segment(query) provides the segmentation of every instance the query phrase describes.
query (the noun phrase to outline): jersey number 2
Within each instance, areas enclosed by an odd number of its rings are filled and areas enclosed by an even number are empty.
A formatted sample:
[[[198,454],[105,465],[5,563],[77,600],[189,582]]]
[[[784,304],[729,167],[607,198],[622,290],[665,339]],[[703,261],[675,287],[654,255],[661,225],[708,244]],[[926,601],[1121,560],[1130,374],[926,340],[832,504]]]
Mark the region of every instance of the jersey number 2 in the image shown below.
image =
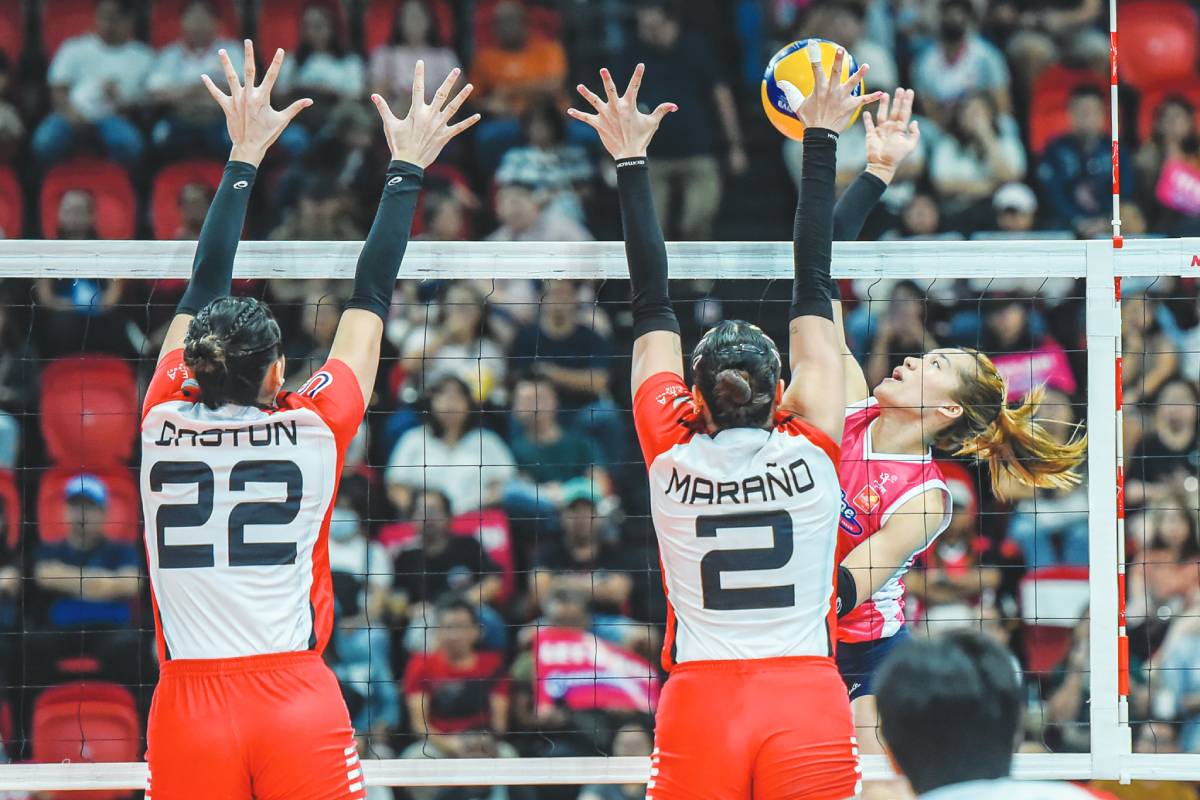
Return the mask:
[[[792,516],[784,511],[702,516],[697,518],[697,536],[701,538],[715,538],[720,530],[770,528],[773,542],[771,547],[733,550],[711,550],[700,561],[703,600],[705,609],[721,611],[789,608],[795,605],[795,585],[781,585],[757,587],[726,588],[722,587],[722,573],[779,569],[787,565],[793,556],[794,546]]]
[[[303,474],[294,462],[282,460],[241,461],[230,471],[229,490],[235,492],[244,491],[250,483],[286,484],[286,499],[281,502],[245,502],[235,505],[228,516],[228,549],[230,566],[251,566],[294,564],[297,549],[295,542],[276,542],[256,543],[245,541],[245,526],[250,525],[285,525],[293,521],[299,512],[303,490]],[[161,505],[155,518],[157,554],[160,568],[169,569],[214,567],[215,563],[214,546],[210,544],[167,545],[165,539],[167,528],[194,528],[206,525],[214,509],[215,479],[211,468],[201,461],[161,461],[152,467],[149,478],[151,491],[160,492],[165,485],[195,485],[197,489],[196,503]]]

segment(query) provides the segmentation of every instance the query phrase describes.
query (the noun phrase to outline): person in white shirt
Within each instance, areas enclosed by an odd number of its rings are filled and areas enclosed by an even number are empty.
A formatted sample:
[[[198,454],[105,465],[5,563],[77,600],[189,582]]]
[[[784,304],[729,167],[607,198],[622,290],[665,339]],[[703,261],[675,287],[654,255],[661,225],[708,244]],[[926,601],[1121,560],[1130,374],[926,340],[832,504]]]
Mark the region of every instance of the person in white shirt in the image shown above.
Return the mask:
[[[1011,654],[994,640],[972,630],[957,630],[927,639],[913,639],[894,650],[875,677],[875,692],[884,746],[893,766],[907,779],[920,800],[1094,800],[1112,796],[1066,783],[1019,781],[1010,778],[1012,756],[1021,727],[1023,691],[1017,665]]]
[[[405,98],[411,95],[411,85],[413,66],[417,60],[424,60],[427,80],[436,81],[460,65],[457,53],[440,43],[436,26],[425,3],[420,0],[408,0],[397,6],[389,41],[373,50],[370,55],[369,66],[370,83],[374,91],[398,104],[397,111],[406,104]]]
[[[937,6],[938,16],[937,44],[929,47],[915,59],[911,70],[913,86],[923,101],[924,112],[941,125],[947,124],[954,103],[971,92],[985,90],[993,96],[998,112],[1008,114],[1012,107],[1010,91],[1011,77],[1003,54],[978,33],[976,12],[971,0],[940,0]]]
[[[286,62],[279,79],[281,89],[290,94],[302,94],[320,100],[360,99],[364,94],[366,85],[365,71],[362,59],[346,47],[345,36],[339,21],[328,7],[310,3],[303,11],[300,28],[300,40],[293,59]]]
[[[164,158],[206,155],[223,157],[231,146],[223,115],[207,101],[207,91],[199,79],[202,74],[217,75],[222,69],[218,52],[224,48],[237,70],[242,70],[242,49],[235,40],[219,38],[219,16],[211,0],[190,0],[180,18],[181,38],[163,48],[158,55],[147,85],[151,100],[164,114],[152,129],[152,144]]]
[[[51,63],[48,74],[53,110],[36,129],[32,141],[33,154],[41,168],[49,168],[69,156],[78,145],[83,133],[94,130],[109,157],[129,168],[137,167],[143,156],[146,144],[140,129],[124,115],[144,102],[147,96],[147,81],[154,59],[152,48],[133,39],[134,18],[129,0],[100,0],[95,9],[95,31],[70,38],[59,48]]]

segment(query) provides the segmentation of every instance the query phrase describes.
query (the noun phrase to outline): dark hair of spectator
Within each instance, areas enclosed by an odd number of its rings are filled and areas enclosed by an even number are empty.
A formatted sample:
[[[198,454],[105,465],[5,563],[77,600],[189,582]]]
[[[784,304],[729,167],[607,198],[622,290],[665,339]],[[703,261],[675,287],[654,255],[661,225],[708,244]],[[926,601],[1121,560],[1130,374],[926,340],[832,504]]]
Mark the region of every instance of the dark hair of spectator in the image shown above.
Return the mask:
[[[405,0],[396,5],[392,23],[392,28],[389,43],[393,45],[403,45],[405,41],[402,30],[402,19],[407,6],[416,5],[426,17],[428,24],[424,44],[431,47],[438,47],[443,45],[436,20],[428,5],[426,0]]]
[[[521,116],[521,129],[526,142],[530,142],[529,132],[534,123],[540,122],[549,126],[553,133],[554,141],[561,143],[566,139],[566,119],[551,98],[543,97],[531,103]]]
[[[422,499],[427,505],[429,498],[435,498],[440,505],[445,514],[449,517],[451,513],[451,506],[448,497],[440,491],[432,488],[426,487],[416,491],[409,503],[408,514],[411,518],[417,502]]]
[[[781,359],[775,343],[757,326],[743,320],[726,320],[709,330],[696,345],[692,358],[693,379],[718,431],[728,428],[767,428],[771,422],[781,370]]]
[[[463,379],[454,374],[445,374],[428,384],[425,390],[423,404],[423,411],[428,425],[435,436],[440,439],[445,435],[446,431],[432,408],[432,398],[451,387],[455,390],[460,391],[467,400],[469,411],[464,433],[480,426],[480,414],[481,410],[477,402],[473,391]]]
[[[437,606],[437,610],[439,617],[443,614],[457,612],[463,612],[470,616],[473,624],[478,625],[480,621],[479,612],[474,605],[458,595],[448,594],[439,599]]]
[[[1155,408],[1163,406],[1163,397],[1169,388],[1176,385],[1183,385],[1192,397],[1192,402],[1188,405],[1193,405],[1200,406],[1200,387],[1197,383],[1179,375],[1174,375],[1166,380],[1158,389],[1150,403]]]
[[[115,6],[118,12],[124,16],[129,17],[135,15],[135,5],[133,0],[101,0]]]
[[[332,31],[329,47],[329,53],[338,58],[342,58],[346,53],[345,33],[340,16],[327,2],[308,2],[301,11],[301,15],[312,9],[317,9],[326,16]],[[302,36],[297,45],[294,58],[297,67],[303,65],[314,52],[312,45]]]
[[[978,633],[963,630],[924,640],[913,640],[900,646],[884,663],[876,679],[876,696],[882,735],[895,762],[918,794],[965,781],[1003,778],[1009,775],[1021,715],[1022,691],[1012,658],[998,643]]]
[[[1100,88],[1092,84],[1083,83],[1076,86],[1072,89],[1069,95],[1069,102],[1087,98],[1094,98],[1102,102],[1106,102],[1106,95]]]
[[[958,100],[950,117],[947,130],[957,141],[971,149],[977,157],[984,160],[985,156],[981,146],[975,141],[975,137],[967,128],[963,121],[963,113],[969,103],[977,100],[983,102],[987,107],[991,120],[990,128],[995,134],[999,135],[999,110],[994,97],[990,92],[979,91],[967,94]]]
[[[474,302],[473,307],[480,317],[475,335],[480,338],[485,338],[491,335],[490,325],[491,309],[487,302],[487,297],[479,287],[469,281],[447,281],[441,288],[439,292],[439,324],[444,323],[446,318],[449,314],[465,313],[464,304],[456,303],[452,305],[447,302],[447,298],[451,289],[460,289],[470,293]]]
[[[1188,527],[1188,535],[1179,551],[1173,555],[1181,561],[1193,560],[1200,555],[1200,529],[1195,511],[1188,508],[1186,496],[1176,496],[1168,500],[1172,506],[1152,510],[1151,518],[1155,526],[1151,533],[1148,549],[1171,549],[1169,544],[1163,540],[1157,524],[1164,515],[1172,512],[1181,514],[1184,518]]]
[[[263,381],[270,366],[280,355],[281,334],[279,326],[267,305],[254,298],[226,296],[213,301],[203,308],[189,324],[184,343],[184,360],[200,387],[200,401],[213,410],[227,403],[249,406],[258,406]]]
[[[1034,338],[1030,309],[1021,298],[1014,296],[1006,296],[999,292],[995,298],[983,298],[979,303],[984,316],[984,323],[981,334],[982,349],[986,352],[995,353],[1028,352],[1036,349],[1037,343]],[[988,322],[988,316],[1014,306],[1021,308],[1025,313],[1025,322],[1017,338],[1012,341],[1001,341],[993,328]]]
[[[976,20],[977,16],[975,7],[971,0],[942,0],[939,10],[943,14],[948,11],[953,10],[960,10],[972,21]]]
[[[184,7],[183,13],[190,11],[193,7],[200,6],[214,19],[219,18],[219,12],[214,0],[189,0]]]
[[[532,383],[538,386],[546,386],[557,394],[557,388],[549,378],[531,369],[524,369],[514,374],[511,380],[510,391],[515,389],[518,385],[525,383]]]

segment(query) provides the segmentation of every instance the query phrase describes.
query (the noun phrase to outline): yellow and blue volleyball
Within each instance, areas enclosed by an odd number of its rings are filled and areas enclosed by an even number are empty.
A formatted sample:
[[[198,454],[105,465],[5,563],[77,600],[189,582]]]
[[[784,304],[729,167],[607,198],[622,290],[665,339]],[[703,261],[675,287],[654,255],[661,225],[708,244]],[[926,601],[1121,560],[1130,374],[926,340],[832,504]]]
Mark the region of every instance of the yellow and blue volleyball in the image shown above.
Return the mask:
[[[802,140],[805,124],[792,112],[780,82],[785,81],[794,86],[806,98],[813,89],[812,62],[807,49],[814,41],[820,49],[822,67],[826,75],[831,75],[838,44],[825,39],[809,38],[794,42],[784,47],[773,56],[765,69],[761,90],[761,100],[767,117],[775,128],[789,138]],[[857,70],[858,65],[848,50],[844,56],[841,80],[845,80]],[[865,81],[861,81],[854,89],[854,96],[861,96],[865,89]],[[860,111],[856,110],[850,122],[857,118]]]

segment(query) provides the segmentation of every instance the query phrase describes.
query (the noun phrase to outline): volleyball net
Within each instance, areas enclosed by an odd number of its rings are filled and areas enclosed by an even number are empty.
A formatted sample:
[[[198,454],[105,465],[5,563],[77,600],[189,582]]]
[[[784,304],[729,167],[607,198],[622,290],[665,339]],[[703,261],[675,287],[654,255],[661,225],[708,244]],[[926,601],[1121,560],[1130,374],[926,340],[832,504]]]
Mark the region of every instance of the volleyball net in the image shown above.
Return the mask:
[[[627,268],[622,243],[413,243],[402,266],[375,396],[348,458],[329,540],[338,615],[327,659],[340,680],[360,740],[368,785],[404,787],[415,798],[436,798],[438,786],[537,785],[535,797],[576,797],[581,784],[642,784],[647,778],[666,609],[643,468],[630,414]],[[1200,240],[1106,241],[853,242],[835,245],[834,275],[842,279],[848,341],[872,386],[906,357],[939,346],[970,346],[989,352],[1009,381],[1011,402],[1038,384],[1048,388],[1037,418],[1063,437],[1080,421],[1089,433],[1086,481],[1076,491],[993,494],[987,474],[969,461],[938,453],[956,509],[948,530],[915,564],[907,579],[909,630],[915,637],[968,626],[1005,641],[1021,668],[1028,700],[1018,777],[1200,780],[1200,566],[1197,420],[1200,373]],[[139,397],[192,261],[190,242],[0,241],[0,371],[3,524],[7,551],[0,577],[3,701],[0,730],[10,763],[0,766],[0,791],[143,787],[145,716],[157,674],[137,497],[135,432]],[[292,390],[321,365],[326,356],[360,244],[244,242],[238,254],[235,291],[265,298],[281,322]],[[720,319],[749,319],[780,341],[786,329],[792,274],[791,243],[671,243],[672,293],[687,348]],[[863,757],[866,779],[891,775],[883,756]],[[846,503],[868,513],[888,489]]]

